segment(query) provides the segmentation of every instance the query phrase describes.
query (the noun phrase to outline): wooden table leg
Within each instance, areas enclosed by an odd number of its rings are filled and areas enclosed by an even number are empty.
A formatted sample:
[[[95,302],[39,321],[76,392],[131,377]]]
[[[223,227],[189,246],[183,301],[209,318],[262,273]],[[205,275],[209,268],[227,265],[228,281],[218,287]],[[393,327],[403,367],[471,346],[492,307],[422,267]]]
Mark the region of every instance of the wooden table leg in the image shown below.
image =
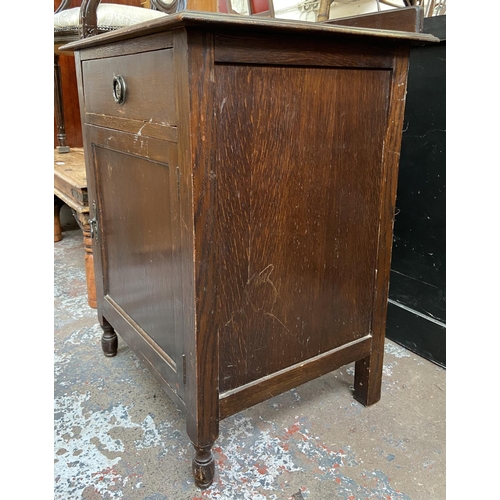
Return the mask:
[[[88,299],[88,303],[91,308],[97,308],[96,290],[94,268],[94,262],[92,245],[92,241],[90,233],[90,227],[88,223],[82,230],[83,230],[85,252],[85,263],[87,286]]]
[[[64,203],[55,196],[54,197],[54,242],[57,242],[62,240],[62,230],[60,222],[60,211],[63,204]]]
[[[88,216],[88,214],[84,214],[73,211],[75,217],[83,233],[85,253],[85,264],[87,288],[88,299],[88,303],[91,308],[97,308],[96,290],[94,268],[94,262],[92,244],[92,240],[90,232],[90,226]]]

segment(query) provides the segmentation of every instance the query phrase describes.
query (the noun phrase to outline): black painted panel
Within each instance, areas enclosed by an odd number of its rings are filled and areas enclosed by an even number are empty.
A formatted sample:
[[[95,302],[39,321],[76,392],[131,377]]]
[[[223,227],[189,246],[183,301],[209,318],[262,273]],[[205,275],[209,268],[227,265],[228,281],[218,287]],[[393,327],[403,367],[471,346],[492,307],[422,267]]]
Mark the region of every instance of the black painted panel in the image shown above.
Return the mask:
[[[421,356],[441,366],[446,367],[446,329],[444,326],[404,309],[397,305],[389,303],[388,308],[387,328],[391,333],[391,340],[392,340]]]
[[[436,319],[444,324],[446,307],[446,44],[445,40],[446,16],[424,19],[424,31],[438,36],[442,41],[438,44],[413,48],[411,53],[397,198],[391,275],[390,298],[422,315],[415,320],[400,311],[395,312],[394,306],[388,308],[387,337],[404,345],[411,344],[414,351],[431,360],[444,360],[445,328],[431,321]],[[440,341],[427,336],[444,336]],[[404,316],[406,322],[404,327],[400,323]]]

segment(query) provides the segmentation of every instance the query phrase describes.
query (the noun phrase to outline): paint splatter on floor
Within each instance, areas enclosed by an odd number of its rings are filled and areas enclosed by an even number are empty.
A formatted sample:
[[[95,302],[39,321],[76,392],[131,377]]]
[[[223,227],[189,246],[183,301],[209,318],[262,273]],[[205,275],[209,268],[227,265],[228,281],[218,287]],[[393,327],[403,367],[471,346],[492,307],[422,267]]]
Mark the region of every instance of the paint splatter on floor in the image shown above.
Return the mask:
[[[386,344],[382,402],[367,409],[352,399],[352,365],[290,391],[222,421],[214,450],[217,468],[214,484],[203,492],[194,487],[191,472],[192,447],[186,433],[184,418],[132,351],[120,339],[118,355],[112,359],[102,356],[96,311],[87,306],[82,241],[80,231],[68,231],[54,247],[54,377],[54,500],[233,500],[362,500],[395,500],[444,499],[444,424],[437,416],[443,415],[444,372],[420,362],[416,363],[406,350],[392,343]],[[433,392],[422,381],[422,365],[428,370],[427,376],[439,387]],[[412,390],[413,402],[418,401],[421,415],[416,415],[406,392]]]

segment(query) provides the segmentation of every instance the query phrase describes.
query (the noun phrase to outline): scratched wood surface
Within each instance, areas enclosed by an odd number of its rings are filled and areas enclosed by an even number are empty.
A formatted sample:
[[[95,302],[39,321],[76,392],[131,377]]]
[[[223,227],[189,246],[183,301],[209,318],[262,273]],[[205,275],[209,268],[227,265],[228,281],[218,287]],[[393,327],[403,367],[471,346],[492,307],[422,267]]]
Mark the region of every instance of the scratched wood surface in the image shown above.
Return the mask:
[[[87,185],[86,176],[84,154],[83,148],[73,148],[70,153],[60,153],[54,151],[54,176],[64,181],[79,189],[86,189]]]
[[[92,166],[89,187],[92,201],[96,201],[96,211],[91,206],[92,214],[98,221],[94,239],[96,271],[96,285],[100,312],[141,357],[154,365],[162,385],[175,389],[179,395],[183,395],[182,368],[183,334],[182,329],[181,279],[179,265],[180,246],[179,237],[179,198],[177,186],[177,148],[174,144],[149,138],[133,141],[128,133],[86,125],[84,131],[89,145],[87,157]]]
[[[164,126],[174,126],[178,123],[173,88],[173,49],[155,51],[88,61],[83,61],[82,65],[83,77],[92,82],[91,86],[84,86],[85,112],[100,115],[138,121],[139,128],[133,132],[140,135],[143,127],[149,124]],[[113,77],[119,74],[124,80],[126,89],[125,102],[121,105],[116,103],[113,97]]]
[[[234,65],[216,66],[217,138],[216,150],[218,271],[217,279],[220,344],[220,390],[225,391],[250,382],[369,334],[373,299],[382,169],[380,164],[387,113],[390,72],[383,70],[362,71],[353,69],[297,68]]]
[[[212,483],[215,471],[215,462],[211,449],[219,431],[219,392],[217,383],[219,350],[217,327],[215,323],[216,292],[215,287],[216,260],[213,250],[214,236],[215,188],[213,140],[216,134],[213,125],[214,86],[213,73],[213,34],[209,29],[178,33],[176,48],[183,51],[177,54],[176,69],[186,71],[177,81],[178,100],[182,105],[186,125],[179,141],[179,150],[184,161],[181,165],[181,194],[188,194],[183,200],[181,206],[182,216],[191,216],[192,226],[185,227],[184,240],[187,244],[183,274],[186,279],[183,292],[193,296],[190,287],[194,287],[194,298],[193,311],[194,330],[192,335],[187,335],[185,347],[188,366],[186,384],[188,416],[187,421],[187,431],[195,449],[192,469],[195,483],[204,489]],[[194,283],[189,274],[184,274],[184,269],[194,271]],[[190,304],[192,299],[188,299],[186,306]],[[191,264],[187,259],[195,259]]]
[[[422,33],[403,32],[390,30],[376,30],[347,26],[333,25],[325,23],[313,23],[305,21],[294,21],[279,19],[269,19],[256,16],[245,16],[221,14],[210,12],[183,11],[179,13],[118,30],[113,32],[103,34],[98,37],[91,37],[78,41],[69,43],[60,49],[67,51],[78,50],[84,48],[95,47],[133,39],[139,36],[146,36],[188,26],[205,28],[209,24],[211,29],[235,33],[249,32],[254,33],[278,33],[283,36],[298,34],[317,36],[322,33],[329,34],[338,37],[345,37],[352,42],[357,38],[368,41],[375,36],[380,40],[417,44],[428,42],[438,42],[437,38],[431,35]]]
[[[61,54],[59,60],[59,64],[61,68],[61,78],[66,135],[66,142],[70,147],[81,148],[83,144],[81,121],[80,112],[78,104],[78,90],[74,56],[70,53],[68,54]],[[142,0],[103,0],[103,3],[115,3],[124,5],[141,6]],[[72,0],[70,8],[81,6],[81,0]],[[57,129],[54,125],[54,146],[58,146],[57,135]],[[61,3],[61,0],[54,0],[54,12]]]
[[[80,107],[84,109],[86,156],[90,198],[96,201],[97,235],[94,241],[99,319],[105,332],[116,330],[185,412],[187,431],[195,449],[193,472],[197,486],[206,487],[213,481],[214,458],[210,450],[218,436],[220,419],[347,363],[356,362],[355,396],[366,405],[379,398],[390,259],[390,244],[409,45],[428,35],[387,33],[307,23],[241,19],[192,12],[75,44],[78,76],[81,80]],[[121,105],[114,103],[104,84],[116,72],[130,82],[130,100]],[[145,127],[151,122],[170,131],[163,135]],[[139,98],[139,81],[155,89]]]
[[[380,399],[381,393],[384,344],[390,269],[396,194],[404,112],[409,58],[409,47],[402,46],[396,50],[392,75],[390,99],[387,120],[390,125],[385,131],[383,141],[384,145],[381,163],[383,184],[380,194],[380,230],[377,236],[377,257],[374,268],[376,270],[374,291],[372,332],[373,338],[371,355],[366,358],[357,361],[355,365],[354,397],[363,404],[367,406],[375,403]]]
[[[83,148],[72,148],[69,153],[58,153],[56,149],[54,152],[54,194],[65,203],[78,213],[83,213],[88,214],[89,210],[85,162]]]

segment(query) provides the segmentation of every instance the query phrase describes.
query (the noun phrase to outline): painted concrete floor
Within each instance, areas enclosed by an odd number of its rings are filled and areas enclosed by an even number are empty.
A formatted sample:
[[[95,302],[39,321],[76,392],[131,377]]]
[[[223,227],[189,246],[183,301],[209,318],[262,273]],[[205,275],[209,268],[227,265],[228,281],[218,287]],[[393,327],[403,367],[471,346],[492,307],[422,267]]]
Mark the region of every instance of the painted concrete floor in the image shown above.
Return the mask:
[[[214,447],[217,471],[214,483],[208,490],[200,491],[193,484],[191,473],[192,448],[182,415],[135,355],[120,338],[117,357],[105,359],[100,348],[101,333],[95,310],[87,306],[82,233],[69,222],[64,228],[64,240],[54,244],[54,326],[55,330],[54,445],[54,500],[115,500],[216,500],[334,500],[438,500],[445,499],[445,393],[446,371],[390,341],[386,342],[381,401],[367,409],[352,398],[353,369],[350,365],[221,421],[219,438]]]

